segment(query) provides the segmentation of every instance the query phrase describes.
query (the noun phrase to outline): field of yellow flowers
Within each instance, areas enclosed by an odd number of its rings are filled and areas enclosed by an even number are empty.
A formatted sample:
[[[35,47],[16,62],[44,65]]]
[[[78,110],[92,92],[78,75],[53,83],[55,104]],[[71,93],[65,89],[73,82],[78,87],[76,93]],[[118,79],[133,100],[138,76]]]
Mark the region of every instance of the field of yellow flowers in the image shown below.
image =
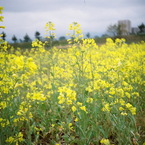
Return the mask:
[[[145,135],[144,131],[145,127],[140,122],[142,119],[145,106],[145,42],[141,42],[137,44],[126,44],[124,39],[117,39],[114,41],[108,37],[105,44],[98,46],[93,39],[83,39],[82,31],[79,24],[73,22],[69,28],[72,33],[68,34],[72,39],[68,39],[69,47],[66,49],[58,49],[54,47],[50,49],[45,49],[46,42],[42,42],[36,39],[32,44],[33,49],[24,51],[19,48],[16,50],[8,45],[7,42],[1,42],[0,46],[0,145],[87,145],[142,145],[145,141]],[[53,23],[50,22],[46,24],[46,30],[49,34],[50,39],[56,35],[52,32],[55,30]]]

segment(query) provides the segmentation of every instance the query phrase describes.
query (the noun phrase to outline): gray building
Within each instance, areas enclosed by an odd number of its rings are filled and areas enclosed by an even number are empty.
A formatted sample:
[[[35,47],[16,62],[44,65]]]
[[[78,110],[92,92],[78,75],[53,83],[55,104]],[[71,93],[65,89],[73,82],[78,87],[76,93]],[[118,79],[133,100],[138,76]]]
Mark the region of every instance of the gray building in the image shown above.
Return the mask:
[[[131,21],[129,20],[120,20],[119,19],[118,24],[120,30],[120,34],[123,35],[127,35],[131,34],[132,30],[131,29]]]

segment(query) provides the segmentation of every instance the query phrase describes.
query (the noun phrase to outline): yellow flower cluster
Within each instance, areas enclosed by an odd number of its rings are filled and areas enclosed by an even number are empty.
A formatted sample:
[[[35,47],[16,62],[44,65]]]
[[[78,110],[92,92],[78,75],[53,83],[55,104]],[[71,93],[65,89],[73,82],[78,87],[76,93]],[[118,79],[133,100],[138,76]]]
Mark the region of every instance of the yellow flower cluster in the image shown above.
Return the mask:
[[[108,139],[102,138],[104,139],[101,139],[100,143],[104,145],[110,145],[110,143],[109,139]]]
[[[3,16],[0,16],[0,22],[2,22],[4,18]],[[2,10],[5,8],[1,7],[0,8],[0,14],[2,14]],[[3,28],[4,30],[5,26],[0,26],[0,28]],[[1,34],[0,36],[1,38]]]
[[[56,37],[54,32],[52,31],[57,30],[55,28],[55,24],[50,21],[51,22],[46,23],[45,27],[46,35],[50,35],[48,36],[45,37],[47,38],[55,38]]]
[[[69,25],[69,30],[73,31],[72,32],[72,34],[70,33],[66,34],[72,38],[73,39],[68,39],[69,44],[74,43],[80,42],[78,41],[80,40],[78,39],[83,38],[82,30],[80,24],[76,23],[78,22],[73,22],[73,23]]]
[[[57,103],[62,104],[66,103],[68,105],[73,104],[74,101],[76,101],[76,92],[70,89],[71,88],[63,87],[59,87],[59,90],[58,90],[60,94],[58,97],[59,102]]]
[[[10,124],[9,120],[1,118],[0,119],[0,124],[2,128],[3,128],[9,125]]]
[[[14,144],[19,145],[20,142],[23,142],[23,134],[20,132],[13,137],[12,136],[7,139],[6,142],[11,144],[12,143],[16,143]]]

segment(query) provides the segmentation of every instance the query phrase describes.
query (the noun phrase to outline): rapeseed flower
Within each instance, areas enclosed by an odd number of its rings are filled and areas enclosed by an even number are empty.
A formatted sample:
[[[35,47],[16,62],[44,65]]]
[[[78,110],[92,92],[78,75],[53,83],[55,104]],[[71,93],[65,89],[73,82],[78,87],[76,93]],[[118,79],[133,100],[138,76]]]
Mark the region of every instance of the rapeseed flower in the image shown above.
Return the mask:
[[[68,126],[70,130],[73,130],[73,124],[71,123],[69,123]]]
[[[87,98],[86,102],[88,103],[92,103],[93,102],[93,98],[89,98],[91,97]]]
[[[15,139],[12,137],[8,137],[10,138],[6,139],[6,142],[11,143],[13,143]]]
[[[106,103],[102,109],[102,111],[105,111],[110,112],[111,109],[109,103]]]
[[[6,106],[6,101],[2,101],[1,103],[0,101],[0,109],[4,109],[7,105]]]
[[[75,106],[72,106],[72,111],[75,112],[77,110]]]
[[[102,138],[104,139],[101,139],[100,143],[106,145],[110,145],[110,143],[109,139],[108,139]]]
[[[87,113],[88,113],[86,107],[87,106],[81,106],[80,109]]]

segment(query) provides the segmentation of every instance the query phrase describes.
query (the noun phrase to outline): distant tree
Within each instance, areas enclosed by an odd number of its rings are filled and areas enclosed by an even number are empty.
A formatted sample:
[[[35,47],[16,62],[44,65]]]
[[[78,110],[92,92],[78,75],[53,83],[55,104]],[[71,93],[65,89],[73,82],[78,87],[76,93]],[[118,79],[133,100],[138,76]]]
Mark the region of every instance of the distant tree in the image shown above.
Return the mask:
[[[107,31],[110,36],[115,36],[119,35],[119,26],[115,24],[114,25],[110,25],[107,27]]]
[[[143,23],[137,27],[139,28],[139,33],[145,33],[145,26]]]
[[[17,41],[17,39],[15,35],[13,35],[12,40],[12,42],[13,40],[15,44]]]
[[[86,35],[87,38],[90,38],[90,34],[89,31]]]
[[[24,37],[24,42],[31,42],[31,40],[28,34],[27,33]]]
[[[66,40],[65,36],[60,36],[59,39],[60,41],[65,40]]]
[[[6,33],[4,32],[0,33],[3,35],[1,36],[4,41],[6,40]]]
[[[19,39],[20,43],[22,43],[24,41],[21,39]]]
[[[40,40],[41,36],[40,38],[40,34],[37,30],[35,33],[35,38],[39,40]]]

